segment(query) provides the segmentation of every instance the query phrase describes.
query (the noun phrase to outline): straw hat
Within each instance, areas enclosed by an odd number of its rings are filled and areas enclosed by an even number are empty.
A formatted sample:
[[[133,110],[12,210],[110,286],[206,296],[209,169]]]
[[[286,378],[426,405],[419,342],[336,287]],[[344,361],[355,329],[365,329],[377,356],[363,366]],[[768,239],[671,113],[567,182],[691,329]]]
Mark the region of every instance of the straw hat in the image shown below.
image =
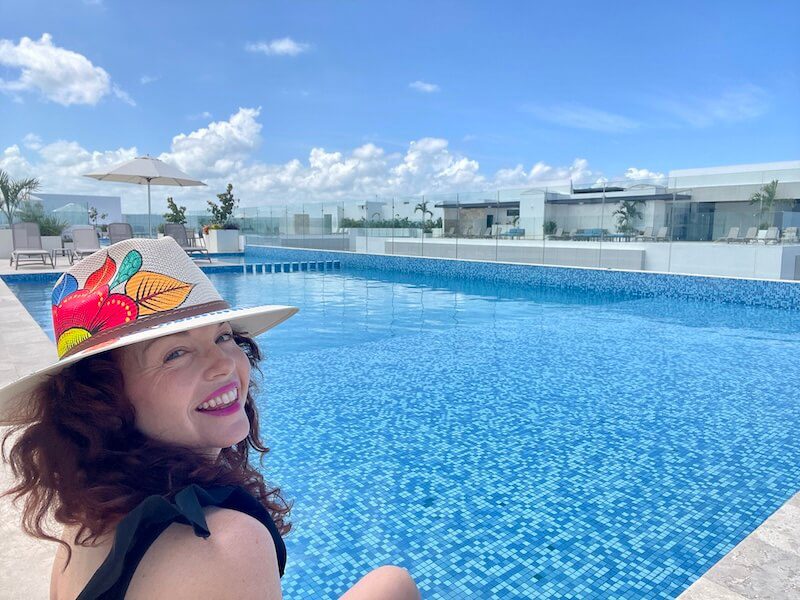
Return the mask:
[[[0,425],[12,424],[25,417],[29,393],[49,376],[87,357],[113,349],[184,331],[228,321],[235,331],[255,336],[279,324],[298,311],[295,307],[270,305],[233,309],[224,301],[208,278],[171,236],[157,240],[143,239],[125,240],[98,251],[75,264],[58,279],[52,291],[52,314],[58,359],[55,363],[26,376],[0,389]]]

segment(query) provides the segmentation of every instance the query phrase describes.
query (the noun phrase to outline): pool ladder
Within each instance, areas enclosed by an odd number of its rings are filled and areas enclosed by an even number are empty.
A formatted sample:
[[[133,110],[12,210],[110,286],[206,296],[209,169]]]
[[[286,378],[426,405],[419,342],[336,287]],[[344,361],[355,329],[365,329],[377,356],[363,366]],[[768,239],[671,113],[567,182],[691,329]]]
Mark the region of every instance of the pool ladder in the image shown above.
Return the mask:
[[[253,274],[260,273],[283,273],[306,271],[327,271],[338,270],[341,268],[340,261],[337,260],[333,261],[318,261],[296,262],[262,263],[243,264],[243,274],[251,273]]]

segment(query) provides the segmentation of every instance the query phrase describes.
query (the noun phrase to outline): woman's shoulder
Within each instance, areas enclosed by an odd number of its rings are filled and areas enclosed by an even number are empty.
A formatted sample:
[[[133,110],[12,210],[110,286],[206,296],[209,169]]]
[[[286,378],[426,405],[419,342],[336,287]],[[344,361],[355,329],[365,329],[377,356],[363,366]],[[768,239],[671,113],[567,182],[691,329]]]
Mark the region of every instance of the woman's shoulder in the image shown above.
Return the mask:
[[[167,597],[175,599],[205,597],[268,598],[280,598],[280,579],[275,544],[270,533],[259,520],[241,511],[209,506],[203,510],[211,536],[205,538],[197,536],[190,527],[172,524],[159,536],[142,559],[131,581],[126,598],[130,599]]]

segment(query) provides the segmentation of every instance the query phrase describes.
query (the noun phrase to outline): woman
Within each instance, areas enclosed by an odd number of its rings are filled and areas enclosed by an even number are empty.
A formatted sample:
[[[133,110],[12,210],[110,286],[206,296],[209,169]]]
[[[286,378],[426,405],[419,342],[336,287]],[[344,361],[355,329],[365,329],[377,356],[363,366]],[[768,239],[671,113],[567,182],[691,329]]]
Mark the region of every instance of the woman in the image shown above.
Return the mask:
[[[267,449],[260,440],[250,373],[261,357],[253,338],[290,317],[297,309],[278,305],[231,310],[204,274],[172,239],[126,240],[98,252],[72,267],[54,286],[52,312],[59,362],[0,389],[0,423],[16,425],[4,439],[3,453],[18,483],[6,493],[23,500],[23,528],[31,535],[59,543],[51,578],[51,599],[126,598],[281,598],[280,581],[287,558],[282,538],[291,528],[287,519],[290,508],[277,487],[268,486],[250,462],[250,450],[263,457]],[[405,570],[382,566],[361,579],[343,598],[418,598],[417,588]],[[51,519],[64,527],[60,539],[47,526]]]

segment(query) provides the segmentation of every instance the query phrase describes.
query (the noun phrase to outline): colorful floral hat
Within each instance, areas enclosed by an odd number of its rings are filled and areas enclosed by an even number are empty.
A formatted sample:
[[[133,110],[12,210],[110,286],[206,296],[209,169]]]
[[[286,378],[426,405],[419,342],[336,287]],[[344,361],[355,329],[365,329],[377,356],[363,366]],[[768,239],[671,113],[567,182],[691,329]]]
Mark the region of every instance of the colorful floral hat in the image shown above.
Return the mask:
[[[86,357],[116,348],[220,322],[230,322],[235,331],[255,336],[277,325],[297,312],[298,308],[286,306],[263,306],[233,309],[222,298],[208,278],[178,244],[169,236],[157,240],[135,239],[123,241],[90,255],[73,266],[58,279],[52,293],[52,315],[58,360],[53,364],[0,389],[0,424],[11,424],[25,417],[28,393],[49,376]]]

